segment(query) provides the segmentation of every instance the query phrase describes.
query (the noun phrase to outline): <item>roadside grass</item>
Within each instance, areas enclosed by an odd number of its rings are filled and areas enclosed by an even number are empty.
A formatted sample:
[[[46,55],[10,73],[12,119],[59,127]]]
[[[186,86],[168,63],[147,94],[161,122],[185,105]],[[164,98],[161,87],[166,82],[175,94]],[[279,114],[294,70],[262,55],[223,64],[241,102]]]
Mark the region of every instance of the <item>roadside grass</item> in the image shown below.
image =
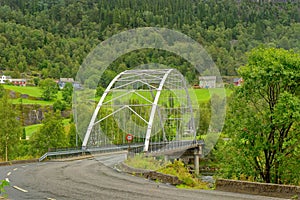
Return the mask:
[[[167,165],[159,170],[157,171],[159,172],[170,175],[177,176],[179,180],[181,180],[183,183],[179,185],[175,186],[178,188],[200,189],[209,189],[208,184],[203,182],[188,171],[184,164],[181,160],[174,160],[174,162]]]
[[[135,156],[126,160],[125,163],[132,167],[140,169],[151,170],[158,170],[165,166],[167,163],[162,160],[158,160],[153,157],[145,157],[144,155],[140,154],[139,155],[135,155]]]
[[[189,172],[182,161],[178,160],[175,160],[172,164],[169,160],[168,162],[164,161],[163,157],[157,159],[153,157],[146,157],[141,154],[140,155],[136,155],[136,156],[125,161],[126,164],[132,167],[139,169],[154,170],[161,173],[166,174],[177,176],[183,183],[179,185],[175,186],[179,188],[200,189],[209,189],[208,185],[205,183],[201,182],[201,180],[197,178]]]

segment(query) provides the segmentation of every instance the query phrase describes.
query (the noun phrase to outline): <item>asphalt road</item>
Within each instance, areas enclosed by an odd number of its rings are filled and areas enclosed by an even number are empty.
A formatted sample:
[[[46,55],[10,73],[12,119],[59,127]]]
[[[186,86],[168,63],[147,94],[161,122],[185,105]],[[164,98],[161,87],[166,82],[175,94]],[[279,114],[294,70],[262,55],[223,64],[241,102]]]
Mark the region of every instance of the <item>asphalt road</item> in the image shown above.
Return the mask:
[[[39,199],[58,200],[63,199],[82,200],[99,199],[108,200],[112,199],[114,200],[121,199],[130,200],[135,199],[140,200],[167,199],[177,200],[188,199],[193,200],[197,199],[202,200],[256,200],[260,199],[269,200],[274,200],[279,198],[272,198],[223,192],[208,190],[192,190],[178,189],[172,186],[151,181],[138,177],[133,176],[120,172],[108,166],[113,166],[116,162],[125,158],[125,156],[119,154],[114,156],[108,155],[101,156],[89,159],[63,162],[51,162],[35,163],[0,167],[0,179],[8,178],[10,182],[10,186],[6,188],[9,199],[21,200],[26,199]]]

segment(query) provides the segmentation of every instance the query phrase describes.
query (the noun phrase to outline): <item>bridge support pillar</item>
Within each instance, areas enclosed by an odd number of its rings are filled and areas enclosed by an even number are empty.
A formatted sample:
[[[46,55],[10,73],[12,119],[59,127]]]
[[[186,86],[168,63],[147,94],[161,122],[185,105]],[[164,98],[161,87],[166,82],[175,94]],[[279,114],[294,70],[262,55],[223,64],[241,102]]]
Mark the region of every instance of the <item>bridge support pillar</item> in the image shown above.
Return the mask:
[[[164,156],[164,161],[167,162],[169,161],[169,156],[167,155]]]
[[[195,174],[198,175],[199,175],[199,167],[200,169],[199,165],[199,161],[202,151],[201,153],[201,148],[202,147],[198,146],[194,149],[194,164]]]

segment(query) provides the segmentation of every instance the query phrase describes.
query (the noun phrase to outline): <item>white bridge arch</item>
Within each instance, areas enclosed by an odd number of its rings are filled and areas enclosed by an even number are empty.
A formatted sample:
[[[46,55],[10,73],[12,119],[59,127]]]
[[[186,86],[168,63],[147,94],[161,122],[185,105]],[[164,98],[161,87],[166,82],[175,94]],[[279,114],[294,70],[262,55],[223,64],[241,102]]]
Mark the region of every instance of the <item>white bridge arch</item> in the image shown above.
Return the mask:
[[[153,141],[167,141],[169,142],[182,140],[196,140],[196,118],[199,113],[197,104],[194,93],[189,90],[185,79],[181,73],[175,69],[141,69],[137,70],[127,70],[117,75],[110,83],[101,97],[95,109],[84,137],[82,148],[85,150],[91,141],[92,135],[99,134],[105,134],[99,125],[111,116],[117,119],[119,127],[125,132],[130,133],[144,140],[144,152],[148,151],[150,142],[152,136]],[[99,116],[102,108],[109,106],[112,108],[110,113]],[[138,125],[136,122],[130,122],[132,114],[140,121]],[[162,137],[153,138],[159,131]],[[100,141],[94,141],[93,144],[100,145]],[[136,126],[138,131],[135,131],[131,128]],[[136,107],[143,107],[144,109],[136,109]],[[110,138],[112,145],[113,143],[112,138]],[[119,121],[123,121],[123,127],[121,122]],[[143,112],[138,111],[143,110]]]

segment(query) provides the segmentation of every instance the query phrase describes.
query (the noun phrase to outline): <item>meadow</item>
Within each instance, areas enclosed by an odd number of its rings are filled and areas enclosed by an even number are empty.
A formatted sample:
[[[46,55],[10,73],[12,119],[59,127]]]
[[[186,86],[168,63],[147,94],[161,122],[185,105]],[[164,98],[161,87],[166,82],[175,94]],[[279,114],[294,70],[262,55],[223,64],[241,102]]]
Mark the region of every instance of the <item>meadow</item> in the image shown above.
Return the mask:
[[[21,94],[26,94],[33,97],[41,97],[42,93],[42,89],[38,88],[40,87],[28,86],[24,87],[11,85],[3,85],[5,89],[10,90],[17,92]]]
[[[212,95],[216,94],[217,95],[222,95],[224,91],[222,88],[215,88],[213,89],[189,89],[189,93],[197,99],[198,103],[201,103],[209,101]],[[42,90],[38,87],[28,86],[24,87],[8,85],[4,85],[5,89],[14,91],[20,94],[27,94],[29,97],[40,98],[42,94]],[[49,105],[53,105],[56,99],[51,101],[38,100],[34,100],[31,98],[17,98],[12,100],[12,103],[17,104],[30,104]],[[37,124],[33,125],[27,126],[25,128],[27,138],[31,137],[33,133],[37,131],[41,124]],[[170,92],[168,91],[163,91],[160,98],[162,102],[168,101],[168,96],[169,98]],[[140,103],[145,103],[143,99],[141,99],[138,95],[134,94],[132,95],[127,95],[126,99],[127,98],[134,99],[139,99]],[[148,99],[151,99],[150,93],[143,91],[138,91],[139,94],[144,96]],[[68,123],[69,119],[65,119],[64,124],[67,131],[70,128]],[[225,89],[226,96],[230,96],[233,90]],[[62,100],[62,93],[60,90],[57,95],[57,99]],[[106,101],[112,100],[112,95],[107,95]],[[100,97],[96,97],[92,99],[99,102]],[[121,94],[114,93],[114,98]],[[177,103],[175,98],[175,107]],[[155,91],[154,94],[155,96]],[[174,94],[177,92],[173,93]]]
[[[50,101],[38,100],[42,95],[42,89],[38,87],[30,86],[23,87],[19,86],[9,85],[3,85],[6,90],[14,91],[15,92],[20,94],[25,94],[29,96],[28,98],[20,98],[18,95],[18,98],[12,99],[12,103],[15,104],[21,104],[19,103],[26,104],[30,104],[49,105],[53,105],[56,99],[60,100],[62,99],[62,92],[60,91],[58,91],[57,96],[55,100]]]
[[[32,135],[33,134],[38,131],[38,129],[43,125],[41,124],[35,124],[33,125],[25,126],[26,139],[29,139]],[[65,128],[65,131],[68,132],[69,132],[70,126],[70,119],[63,119],[63,124]]]

